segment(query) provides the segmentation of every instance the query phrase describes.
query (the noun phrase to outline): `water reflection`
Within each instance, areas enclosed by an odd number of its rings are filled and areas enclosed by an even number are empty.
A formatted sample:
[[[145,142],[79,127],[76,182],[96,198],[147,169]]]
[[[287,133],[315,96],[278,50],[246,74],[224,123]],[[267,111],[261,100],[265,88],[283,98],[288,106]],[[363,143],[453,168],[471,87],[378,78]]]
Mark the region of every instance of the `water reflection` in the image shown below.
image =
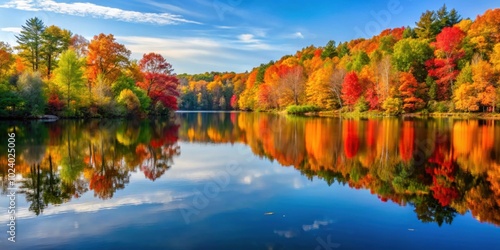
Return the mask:
[[[181,140],[211,143],[241,142],[249,146],[255,155],[278,161],[281,165],[294,167],[312,180],[315,176],[326,181],[329,185],[336,182],[358,189],[367,189],[378,196],[382,202],[392,201],[401,205],[411,205],[420,220],[424,222],[451,223],[456,214],[464,214],[470,210],[477,220],[500,225],[500,144],[493,143],[500,140],[500,125],[497,121],[432,119],[428,120],[373,119],[369,120],[346,120],[279,116],[279,115],[236,113],[215,115],[185,113],[179,115],[182,121],[179,133]]]
[[[417,216],[422,222],[451,223],[456,214],[464,214],[469,211],[480,221],[500,225],[500,145],[494,141],[500,141],[500,123],[493,121],[463,120],[406,120],[394,119],[348,120],[294,117],[254,113],[180,113],[176,122],[162,121],[128,121],[118,120],[64,121],[47,124],[35,122],[25,123],[0,123],[0,131],[15,131],[17,136],[16,149],[18,153],[17,170],[22,176],[19,185],[29,205],[29,210],[38,216],[47,206],[62,204],[79,197],[88,192],[101,199],[111,199],[117,190],[126,188],[132,172],[142,172],[145,178],[154,181],[165,175],[181,152],[178,141],[212,144],[226,143],[247,145],[256,156],[278,162],[284,167],[293,167],[312,180],[316,176],[330,185],[336,182],[358,189],[367,189],[379,197],[382,202],[390,201],[402,205],[412,206]],[[7,159],[5,153],[0,157],[3,194],[7,193]],[[1,132],[0,140],[6,141],[6,133]],[[0,145],[0,151],[6,152],[6,145]],[[280,231],[276,234],[290,235]]]
[[[24,124],[16,123],[8,124],[4,123],[0,124],[0,131],[12,131],[16,133],[16,150],[17,154],[16,171],[22,175],[19,187],[29,204],[29,210],[38,215],[49,205],[57,205],[81,197],[84,192],[93,191],[95,197],[103,199],[110,199],[117,190],[123,189],[130,180],[130,172],[142,171],[147,178],[153,181],[160,177],[172,166],[174,157],[180,154],[180,150],[177,144],[178,136],[178,125],[172,124],[167,121],[155,121],[133,122],[113,120],[94,120],[89,122],[71,121],[63,121],[51,124],[32,122]],[[7,160],[6,155],[1,155],[2,194],[7,192]]]

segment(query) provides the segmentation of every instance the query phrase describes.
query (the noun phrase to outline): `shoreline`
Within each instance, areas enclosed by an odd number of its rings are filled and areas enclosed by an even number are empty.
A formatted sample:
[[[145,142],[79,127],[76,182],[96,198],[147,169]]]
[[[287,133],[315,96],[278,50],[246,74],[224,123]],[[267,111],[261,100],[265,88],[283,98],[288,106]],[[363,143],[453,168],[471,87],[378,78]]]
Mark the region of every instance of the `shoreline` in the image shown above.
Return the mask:
[[[385,113],[378,111],[370,111],[358,113],[359,112],[346,112],[340,113],[339,110],[322,111],[316,112],[310,112],[302,114],[288,114],[285,110],[251,111],[233,110],[229,111],[209,110],[200,111],[194,110],[180,110],[173,113],[196,113],[200,112],[205,113],[237,113],[242,112],[269,113],[294,116],[317,117],[324,117],[349,119],[364,118],[362,119],[373,118],[422,118],[420,119],[430,118],[475,119],[490,120],[500,120],[500,113],[486,113],[482,112],[476,113],[458,113],[454,112],[442,113],[430,113],[426,114],[418,113],[410,113],[393,116],[394,115],[386,115]],[[37,117],[0,117],[0,121],[30,121],[53,122],[60,120],[77,120],[84,119],[82,120],[101,119],[130,119],[131,117],[123,116],[113,116],[105,117],[101,116],[97,117],[61,117],[53,115],[44,115]],[[132,117],[132,118],[146,119],[153,118],[163,118],[167,117],[172,118],[172,115],[162,116],[153,116],[149,115],[144,117]]]
[[[426,114],[418,113],[412,113],[396,115],[396,116],[387,115],[382,112],[367,112],[357,113],[355,112],[339,113],[337,109],[336,111],[323,111],[315,113],[307,113],[303,115],[313,117],[325,117],[348,118],[390,118],[388,117],[397,118],[442,118],[465,119],[473,119],[496,120],[500,120],[500,113],[486,113],[482,112],[478,113],[458,113],[454,112],[442,113],[430,113]]]

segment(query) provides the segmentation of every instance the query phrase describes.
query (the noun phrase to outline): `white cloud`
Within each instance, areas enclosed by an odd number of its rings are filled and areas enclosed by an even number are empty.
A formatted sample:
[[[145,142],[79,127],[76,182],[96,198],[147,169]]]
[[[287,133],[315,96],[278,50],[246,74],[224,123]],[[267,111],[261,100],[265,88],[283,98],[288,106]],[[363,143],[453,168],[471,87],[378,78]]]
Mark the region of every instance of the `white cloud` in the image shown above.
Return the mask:
[[[167,25],[183,23],[194,23],[199,24],[199,22],[188,20],[179,15],[175,15],[167,13],[148,13],[135,11],[125,10],[117,8],[109,7],[86,2],[64,3],[58,2],[51,0],[12,0],[1,5],[0,8],[15,9],[29,11],[44,11],[77,16],[88,16],[96,18],[119,20],[120,21],[139,23],[149,23],[161,25]]]
[[[6,32],[15,33],[17,34],[21,32],[22,28],[20,27],[3,27],[5,28],[0,28],[0,31]]]
[[[293,34],[292,37],[297,38],[303,39],[304,37],[302,33],[301,32],[297,32]]]

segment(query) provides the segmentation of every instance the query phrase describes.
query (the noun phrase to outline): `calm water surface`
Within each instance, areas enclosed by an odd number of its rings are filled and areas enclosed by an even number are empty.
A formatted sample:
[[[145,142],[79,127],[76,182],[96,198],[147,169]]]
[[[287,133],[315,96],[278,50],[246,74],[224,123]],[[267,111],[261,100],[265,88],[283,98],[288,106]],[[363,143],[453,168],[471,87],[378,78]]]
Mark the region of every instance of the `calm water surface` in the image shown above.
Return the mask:
[[[466,120],[407,120],[395,119],[345,120],[321,118],[303,118],[251,113],[179,113],[175,122],[161,121],[102,120],[14,123],[0,122],[0,152],[7,152],[7,132],[16,132],[17,208],[16,243],[8,242],[6,232],[0,239],[0,249],[142,249],[151,248],[174,249],[483,249],[500,249],[500,123],[496,121]],[[0,174],[2,178],[2,194],[0,198],[0,231],[7,232],[8,210],[7,154],[0,153]]]

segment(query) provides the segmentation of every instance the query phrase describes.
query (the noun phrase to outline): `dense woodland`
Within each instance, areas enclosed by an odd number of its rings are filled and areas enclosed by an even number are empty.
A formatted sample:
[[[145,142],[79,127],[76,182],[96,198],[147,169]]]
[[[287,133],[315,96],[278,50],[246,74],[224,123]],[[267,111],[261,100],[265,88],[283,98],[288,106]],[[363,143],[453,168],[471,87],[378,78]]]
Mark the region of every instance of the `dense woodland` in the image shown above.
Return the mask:
[[[500,9],[489,10],[475,20],[463,19],[454,9],[449,10],[444,6],[436,11],[425,11],[414,27],[403,27],[384,30],[380,34],[369,39],[359,39],[338,43],[330,41],[323,47],[310,46],[302,49],[294,55],[287,55],[276,61],[272,61],[255,68],[249,73],[242,74],[213,72],[193,75],[179,75],[180,83],[180,109],[219,110],[237,109],[242,110],[281,110],[291,105],[304,105],[315,106],[321,110],[364,111],[372,110],[394,115],[413,112],[497,112],[500,99],[499,85],[500,67]]]
[[[385,30],[370,39],[359,39],[338,43],[332,40],[322,47],[310,46],[278,60],[263,64],[245,73],[225,73],[213,72],[193,75],[173,73],[173,67],[160,55],[155,53],[145,54],[140,61],[130,59],[131,52],[123,45],[117,42],[112,34],[98,34],[90,42],[81,36],[54,25],[47,26],[37,17],[28,20],[17,37],[16,47],[0,41],[0,117],[31,117],[49,114],[67,117],[80,117],[139,116],[165,114],[178,108],[186,110],[282,110],[292,105],[313,107],[317,110],[339,110],[349,112],[361,112],[370,111],[392,115],[416,112],[422,113],[437,112],[498,112],[500,68],[500,9],[489,10],[474,20],[462,19],[454,9],[449,10],[444,6],[436,11],[425,11],[414,27],[403,27]]]

